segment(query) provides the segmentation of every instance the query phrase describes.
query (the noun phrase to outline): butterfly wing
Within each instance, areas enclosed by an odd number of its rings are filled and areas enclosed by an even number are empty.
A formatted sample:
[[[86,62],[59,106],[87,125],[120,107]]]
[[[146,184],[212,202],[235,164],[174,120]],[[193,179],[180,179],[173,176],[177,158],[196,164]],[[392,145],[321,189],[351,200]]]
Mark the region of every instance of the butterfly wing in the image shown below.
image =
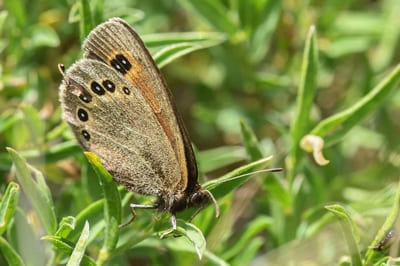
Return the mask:
[[[197,182],[197,169],[191,144],[175,106],[172,101],[170,93],[159,71],[143,43],[130,26],[120,19],[112,19],[95,28],[84,43],[84,47],[87,51],[84,59],[77,63],[67,71],[61,92],[65,116],[74,129],[79,141],[84,148],[94,152],[100,156],[105,166],[117,180],[132,190],[144,194],[163,194],[162,190],[175,191],[191,190]],[[111,93],[107,89],[108,84],[104,84],[105,80],[112,81],[116,87],[115,92]],[[125,93],[124,87],[132,93],[131,97]],[[90,115],[88,121],[82,121],[86,115]],[[87,98],[91,99],[90,103],[84,102]],[[104,95],[97,95],[102,93],[101,87],[104,91]],[[117,111],[110,115],[111,110]],[[96,89],[96,84],[101,86]],[[81,108],[80,103],[85,106]]]
[[[87,59],[83,59],[72,66],[65,74],[60,91],[64,118],[71,126],[79,142],[84,149],[94,152],[100,157],[104,165],[117,181],[123,184],[130,190],[149,195],[159,195],[165,193],[165,188],[179,188],[185,186],[181,176],[179,162],[174,158],[175,154],[156,117],[142,95],[127,81],[113,69],[98,61]]]

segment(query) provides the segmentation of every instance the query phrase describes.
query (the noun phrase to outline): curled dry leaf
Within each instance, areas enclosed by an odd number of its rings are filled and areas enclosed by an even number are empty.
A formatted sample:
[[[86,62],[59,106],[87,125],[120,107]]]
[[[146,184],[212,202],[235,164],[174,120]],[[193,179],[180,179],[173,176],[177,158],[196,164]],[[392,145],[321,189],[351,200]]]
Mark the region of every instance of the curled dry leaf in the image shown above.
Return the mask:
[[[313,152],[313,156],[316,163],[323,166],[323,165],[327,165],[330,161],[326,159],[325,158],[322,153],[322,150],[324,145],[324,141],[321,137],[314,135],[307,135],[302,138],[300,145],[305,151],[309,152]]]

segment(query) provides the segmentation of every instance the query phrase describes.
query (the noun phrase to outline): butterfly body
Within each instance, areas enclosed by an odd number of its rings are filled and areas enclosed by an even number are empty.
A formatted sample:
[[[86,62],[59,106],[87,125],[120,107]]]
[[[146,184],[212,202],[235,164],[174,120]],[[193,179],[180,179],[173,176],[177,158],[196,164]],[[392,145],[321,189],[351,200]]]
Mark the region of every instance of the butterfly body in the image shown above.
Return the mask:
[[[83,45],[85,52],[84,57],[63,73],[64,79],[60,87],[60,96],[63,112],[63,118],[68,122],[80,145],[86,150],[91,151],[100,157],[103,164],[117,182],[125,186],[127,190],[146,195],[157,196],[158,200],[152,207],[172,213],[194,206],[202,207],[214,199],[211,193],[199,186],[197,167],[191,143],[180,116],[172,100],[171,94],[159,70],[139,36],[127,23],[120,19],[113,18],[95,28],[89,35]]]

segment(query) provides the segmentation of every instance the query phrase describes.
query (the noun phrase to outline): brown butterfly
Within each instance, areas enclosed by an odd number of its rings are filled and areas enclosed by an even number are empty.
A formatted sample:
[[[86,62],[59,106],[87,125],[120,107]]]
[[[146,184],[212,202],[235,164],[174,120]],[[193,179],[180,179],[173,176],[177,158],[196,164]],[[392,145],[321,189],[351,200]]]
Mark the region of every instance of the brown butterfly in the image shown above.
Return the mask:
[[[211,201],[215,202],[217,218],[219,214],[219,208],[212,194],[198,183],[198,170],[190,140],[164,79],[140,37],[126,22],[118,18],[113,18],[93,29],[82,46],[86,51],[83,58],[70,67],[66,72],[62,71],[64,79],[60,87],[60,95],[64,119],[68,122],[81,146],[99,156],[103,164],[117,182],[123,185],[127,190],[146,195],[157,196],[157,201],[152,205],[131,204],[131,208],[152,208],[171,213],[171,221],[174,231],[176,227],[176,212],[194,206],[199,208],[196,213]]]

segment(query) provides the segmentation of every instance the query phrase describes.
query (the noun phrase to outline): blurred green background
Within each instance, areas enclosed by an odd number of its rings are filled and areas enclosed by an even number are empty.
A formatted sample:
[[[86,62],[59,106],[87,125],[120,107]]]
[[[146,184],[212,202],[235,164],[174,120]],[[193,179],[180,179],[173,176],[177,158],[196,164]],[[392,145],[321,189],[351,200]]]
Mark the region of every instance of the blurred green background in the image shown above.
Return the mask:
[[[62,78],[57,68],[59,63],[69,66],[82,56],[81,44],[90,29],[111,17],[121,17],[136,29],[154,55],[168,51],[174,56],[163,65],[162,71],[198,153],[197,157],[203,181],[219,176],[236,167],[268,155],[274,155],[272,166],[285,168],[284,172],[267,178],[254,178],[223,199],[223,216],[216,222],[211,206],[194,220],[207,240],[207,254],[200,262],[191,248],[177,248],[183,240],[178,238],[160,241],[157,237],[144,237],[129,246],[123,246],[105,262],[114,265],[154,264],[177,265],[202,264],[263,265],[267,260],[273,265],[295,261],[299,263],[339,263],[342,255],[348,255],[354,262],[372,250],[371,244],[380,227],[383,234],[396,225],[394,220],[381,227],[387,217],[397,217],[398,203],[396,199],[400,162],[400,94],[397,84],[400,74],[396,66],[399,62],[400,4],[398,0],[305,1],[283,0],[210,0],[130,1],[2,0],[0,4],[0,148],[0,195],[4,194],[10,181],[16,181],[11,158],[5,148],[12,147],[43,173],[54,203],[57,222],[67,216],[75,216],[103,196],[95,174],[75,142],[67,125],[61,121],[58,88]],[[68,261],[68,255],[50,251],[52,246],[39,240],[32,252],[24,253],[29,245],[13,239],[13,235],[30,235],[34,240],[51,233],[44,230],[23,192],[16,213],[6,224],[2,238],[29,265],[43,265],[44,261],[62,263]],[[311,132],[325,140],[323,153],[330,162],[326,167],[316,164],[312,155],[299,148],[300,139]],[[349,217],[347,226],[340,223],[323,206],[340,203]],[[140,213],[130,229],[137,236],[152,219],[151,212]],[[95,259],[101,247],[101,234],[97,234],[89,243],[86,254]],[[350,242],[342,233],[361,236],[357,250],[345,248]],[[182,51],[169,50],[174,43],[182,46]],[[16,228],[17,220],[26,220],[24,226]],[[376,260],[388,258],[383,250]],[[343,228],[354,228],[359,233],[350,233]],[[124,208],[124,217],[129,217],[129,210]],[[0,264],[8,262],[3,254]],[[135,196],[135,202],[145,198]],[[70,239],[72,247],[76,239]],[[82,231],[82,225],[75,230]]]

